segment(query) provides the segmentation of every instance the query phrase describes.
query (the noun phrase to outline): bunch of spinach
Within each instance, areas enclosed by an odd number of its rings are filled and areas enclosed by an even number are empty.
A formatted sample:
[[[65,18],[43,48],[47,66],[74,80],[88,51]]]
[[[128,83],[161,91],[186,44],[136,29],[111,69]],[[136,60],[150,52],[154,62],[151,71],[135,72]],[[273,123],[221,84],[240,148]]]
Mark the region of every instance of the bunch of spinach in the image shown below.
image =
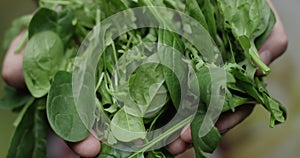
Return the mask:
[[[83,0],[40,0],[39,4],[40,8],[31,16],[26,16],[16,21],[6,37],[5,48],[21,27],[25,27],[27,31],[26,37],[29,41],[26,46],[23,64],[24,78],[29,91],[21,91],[7,86],[6,94],[0,101],[0,107],[20,112],[7,157],[46,157],[46,145],[47,121],[56,134],[67,141],[74,142],[82,140],[88,135],[89,131],[81,122],[74,101],[72,91],[72,74],[74,67],[73,63],[80,44],[89,32],[104,19],[126,9],[143,6],[161,6],[183,11],[196,20],[207,30],[222,54],[224,65],[219,65],[211,63],[202,57],[200,53],[185,39],[173,32],[161,29],[151,28],[145,28],[130,31],[110,42],[99,62],[96,75],[98,79],[95,89],[97,98],[88,98],[97,100],[98,108],[106,114],[105,119],[112,120],[107,131],[97,131],[103,132],[107,139],[107,144],[103,144],[99,157],[174,157],[165,149],[147,151],[159,141],[168,139],[172,134],[191,122],[192,138],[197,158],[205,157],[204,152],[213,152],[221,138],[217,128],[212,128],[206,136],[199,136],[199,131],[209,104],[212,99],[210,87],[213,85],[210,70],[224,69],[226,73],[226,86],[219,90],[225,95],[225,103],[222,109],[223,112],[230,110],[235,111],[236,107],[250,102],[254,102],[262,105],[271,113],[270,126],[284,122],[287,114],[283,106],[269,95],[261,77],[255,76],[256,64],[265,75],[269,72],[269,68],[260,60],[257,49],[264,41],[271,31],[276,20],[270,8],[265,0],[172,0],[143,0],[139,1],[129,0],[93,0],[92,2]],[[129,78],[129,83],[122,82],[127,77],[125,72],[124,78],[119,78],[121,86],[113,87],[112,75],[116,64],[120,67],[130,67],[129,63],[137,63],[147,57],[147,51],[134,54],[127,53],[130,49],[144,42],[155,42],[162,43],[182,52],[193,66],[201,93],[198,111],[194,117],[188,117],[152,140],[144,147],[133,153],[115,149],[109,146],[118,142],[132,142],[145,139],[144,132],[153,130],[161,127],[167,123],[177,111],[181,97],[180,83],[187,82],[187,68],[179,61],[175,61],[173,65],[180,75],[176,76],[170,70],[159,64],[145,64],[135,71]],[[141,112],[142,116],[135,116],[125,111]],[[125,102],[129,96],[134,99],[135,103]],[[126,106],[126,110],[120,106],[120,99]],[[154,17],[160,18],[157,13],[153,12]],[[96,116],[103,120],[105,116]],[[168,53],[161,52],[162,57]],[[213,117],[210,122],[213,127]],[[169,16],[175,18],[175,14]]]

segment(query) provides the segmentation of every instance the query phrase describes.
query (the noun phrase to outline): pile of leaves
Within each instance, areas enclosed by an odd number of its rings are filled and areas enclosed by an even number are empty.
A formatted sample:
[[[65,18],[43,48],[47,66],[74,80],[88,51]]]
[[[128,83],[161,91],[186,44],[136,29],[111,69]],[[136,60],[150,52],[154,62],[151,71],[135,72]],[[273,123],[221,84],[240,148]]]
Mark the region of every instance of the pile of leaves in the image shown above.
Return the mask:
[[[270,96],[261,78],[255,75],[257,68],[265,75],[271,70],[260,60],[257,50],[266,39],[272,30],[276,20],[272,11],[265,0],[131,0],[40,0],[38,10],[32,15],[25,16],[17,19],[5,37],[4,46],[7,50],[9,44],[22,28],[26,28],[26,35],[15,53],[26,44],[23,62],[23,72],[28,91],[6,86],[6,95],[0,100],[0,107],[19,112],[19,116],[15,123],[16,128],[11,142],[7,157],[46,157],[46,137],[49,123],[54,132],[63,139],[70,142],[77,142],[86,138],[93,127],[88,128],[82,123],[73,99],[72,84],[72,74],[74,70],[74,62],[80,45],[91,30],[103,20],[118,12],[131,8],[146,6],[157,6],[170,8],[183,12],[196,20],[207,30],[222,56],[223,64],[208,61],[188,40],[171,31],[157,28],[144,28],[132,30],[109,42],[96,68],[95,94],[96,106],[111,122],[104,131],[99,127],[98,133],[103,132],[108,140],[103,144],[99,157],[174,157],[165,149],[151,150],[151,143],[135,152],[124,151],[110,147],[118,142],[127,143],[148,142],[143,134],[129,134],[133,133],[141,133],[154,130],[164,126],[176,113],[179,107],[181,92],[189,94],[193,92],[181,91],[179,83],[181,79],[187,82],[188,75],[185,71],[187,68],[175,62],[176,71],[183,75],[178,78],[162,65],[155,63],[142,65],[128,76],[129,80],[127,92],[123,89],[114,89],[113,82],[114,67],[124,55],[131,63],[141,61],[148,56],[147,51],[128,56],[128,50],[145,42],[162,43],[178,50],[186,58],[185,62],[190,63],[197,77],[196,80],[201,94],[196,114],[176,124],[174,128],[167,130],[156,139],[165,140],[184,127],[187,123],[191,122],[192,138],[197,158],[205,157],[204,152],[213,152],[220,141],[221,136],[216,128],[212,128],[207,135],[199,137],[200,128],[211,100],[211,87],[214,83],[210,77],[210,70],[224,70],[226,74],[226,84],[218,90],[225,96],[225,101],[222,107],[222,112],[230,110],[235,111],[236,107],[249,103],[261,104],[270,114],[270,126],[274,128],[274,124],[285,122],[286,113],[281,104]],[[135,116],[123,109],[123,105],[129,94],[135,104],[143,107],[131,107],[131,110],[137,109],[148,116]],[[131,66],[124,62],[121,66],[126,67]],[[172,19],[176,19],[175,15],[169,15]],[[95,115],[100,119],[105,116]],[[160,17],[153,13],[155,19]],[[211,123],[213,124],[215,118],[211,118]],[[163,54],[168,52],[159,52]]]

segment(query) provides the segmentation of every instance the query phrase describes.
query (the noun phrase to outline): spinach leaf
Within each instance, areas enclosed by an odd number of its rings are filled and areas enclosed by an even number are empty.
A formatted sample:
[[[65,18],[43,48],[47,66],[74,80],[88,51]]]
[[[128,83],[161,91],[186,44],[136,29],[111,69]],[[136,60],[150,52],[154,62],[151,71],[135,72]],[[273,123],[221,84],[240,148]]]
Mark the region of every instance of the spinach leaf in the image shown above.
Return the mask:
[[[5,94],[0,100],[0,108],[3,109],[13,109],[18,108],[24,105],[32,98],[28,92],[24,90],[16,89],[12,87],[8,86],[6,86],[5,89]]]
[[[217,129],[217,128],[214,127],[214,124],[212,120],[208,120],[211,122],[203,122],[205,115],[205,113],[200,111],[198,111],[196,115],[191,124],[191,128],[193,143],[196,155],[197,158],[204,158],[207,156],[204,156],[203,151],[206,152],[212,153],[215,150],[219,143],[221,139],[221,136]],[[204,127],[205,128],[210,128],[211,126],[213,127],[208,134],[204,135],[206,136],[201,136],[200,134]],[[207,126],[203,126],[204,123]]]
[[[207,30],[208,30],[208,27],[205,16],[204,16],[202,11],[199,6],[196,0],[186,0],[186,5],[185,12],[189,15],[194,18]]]
[[[46,102],[45,99],[39,99],[28,105],[28,107],[24,107],[26,111],[25,112],[21,120],[15,130],[11,141],[8,153],[7,158],[25,157],[40,158],[46,158],[46,140],[47,130],[48,130],[45,112],[45,106]]]
[[[158,42],[161,44],[167,45],[173,49],[167,49],[164,47],[159,46],[158,54],[160,62],[164,64],[163,71],[163,73],[166,84],[168,90],[174,106],[178,109],[181,99],[181,89],[182,91],[184,87],[186,87],[185,83],[188,70],[188,69],[182,58],[181,53],[185,52],[184,51],[184,45],[183,43],[177,35],[166,30],[161,29],[159,30],[158,39],[159,37]]]
[[[53,84],[49,92],[47,100],[47,112],[48,120],[53,130],[61,137],[65,140],[72,142],[77,142],[82,140],[88,136],[89,131],[82,121],[79,115],[74,101],[72,89],[72,74],[66,72],[60,71],[55,76]]]
[[[270,127],[273,128],[275,124],[282,123],[286,120],[286,112],[285,108],[281,105],[281,103],[274,99],[275,98],[270,97],[267,90],[263,84],[262,84],[258,78],[256,78],[256,83],[258,87],[258,91],[262,93],[262,96],[264,100],[264,104],[263,104],[266,109],[270,112],[271,116],[270,123]]]
[[[13,137],[8,157],[45,157],[45,123],[48,118],[51,127],[59,136],[68,141],[75,142],[80,141],[86,137],[93,125],[100,139],[106,139],[108,144],[130,144],[137,140],[142,140],[144,144],[137,152],[125,152],[103,144],[99,157],[129,157],[133,158],[148,157],[174,157],[164,148],[152,151],[149,150],[168,140],[187,124],[191,122],[192,137],[197,157],[205,157],[204,152],[213,152],[220,140],[220,134],[214,126],[213,118],[204,116],[208,110],[226,111],[231,109],[234,113],[236,107],[246,103],[260,103],[271,113],[270,126],[284,122],[286,118],[286,112],[283,106],[269,95],[263,82],[259,77],[255,77],[257,64],[265,75],[270,69],[260,60],[257,50],[271,32],[276,20],[270,8],[265,0],[185,0],[161,0],[157,1],[147,0],[138,1],[120,0],[96,0],[92,2],[76,0],[68,1],[59,1],[41,0],[39,4],[41,8],[31,16],[25,17],[16,22],[11,32],[7,37],[6,47],[23,26],[28,29],[29,42],[26,48],[23,63],[23,69],[26,84],[32,96],[8,87],[8,93],[0,102],[0,107],[16,110],[22,109],[16,121],[17,128]],[[129,31],[112,40],[119,31],[109,24],[104,26],[105,32],[111,31],[107,36],[105,44],[107,47],[96,67],[96,73],[83,71],[87,76],[82,78],[85,82],[80,86],[78,103],[74,101],[72,89],[72,73],[76,67],[73,63],[80,44],[91,30],[103,20],[114,14],[127,9],[146,6],[154,6],[172,8],[179,11],[183,11],[200,23],[208,31],[203,34],[210,34],[212,39],[205,39],[193,43],[168,30],[174,26],[182,28],[183,33],[189,33],[193,36],[202,36],[202,34],[192,34],[193,23],[188,23],[177,14],[163,14],[153,7],[149,7],[149,16],[164,24],[165,28],[141,28]],[[199,104],[196,116],[191,114],[172,125],[165,127],[175,114],[183,115],[182,109],[194,112],[193,106]],[[131,15],[129,21],[134,27],[138,23],[148,24],[148,21],[137,21],[136,17],[148,12],[142,12]],[[82,46],[86,52],[97,51],[98,41],[92,42],[95,36],[89,39],[91,47]],[[130,51],[146,43],[156,43],[152,45],[147,45],[140,51]],[[147,135],[146,131],[153,131],[160,128],[166,129],[161,133],[151,133]],[[163,64],[148,63],[147,57],[151,62],[152,56]],[[224,61],[219,60],[218,55],[214,52],[221,52]],[[48,93],[47,106],[39,106],[38,103],[45,105],[45,97]],[[217,106],[224,98],[224,106]],[[99,121],[94,125],[94,120],[107,122],[103,125]],[[87,84],[96,86],[88,90]],[[202,130],[209,131],[206,135],[202,135]],[[79,112],[87,114],[82,119]],[[197,76],[191,75],[193,68]],[[149,54],[154,51],[158,51],[156,55]],[[198,52],[196,43],[201,45]],[[181,101],[185,107],[179,108]],[[224,77],[223,70],[226,72],[226,81]],[[45,119],[45,107],[48,117]],[[200,96],[200,103],[195,101]],[[211,44],[213,39],[217,46]],[[23,42],[28,38],[26,33]],[[184,102],[180,98],[187,98]]]
[[[111,121],[111,131],[114,137],[120,141],[126,142],[130,142],[134,140],[140,139],[144,139],[146,136],[146,132],[142,117],[138,117],[128,114],[124,109],[120,109],[114,116]]]
[[[261,36],[266,32],[270,32],[269,25],[270,18],[275,18],[269,6],[268,5],[267,1],[261,0],[253,0],[255,1],[249,0],[242,1],[236,0],[218,0],[219,5],[222,12],[224,16],[224,24],[225,28],[231,30],[236,39],[237,39],[244,50],[247,56],[253,60],[260,68],[264,74],[268,74],[270,70],[263,62],[260,58],[255,44],[255,39]]]
[[[145,157],[148,158],[175,158],[175,156],[170,153],[167,149],[163,148],[162,149],[151,151],[149,151],[147,156]]]
[[[131,153],[130,152],[122,151],[118,149],[113,148],[109,146],[104,143],[102,143],[101,146],[101,150],[97,158],[124,158],[129,157]]]
[[[73,17],[71,10],[66,9],[59,12],[46,8],[40,8],[33,16],[29,26],[29,38],[31,38],[36,34],[40,32],[47,31],[52,31],[58,34],[64,43],[67,44],[71,39],[73,35],[74,27],[72,23]]]
[[[165,82],[163,74],[163,69],[162,65],[154,63],[150,63],[142,65],[138,68],[137,72],[133,75],[131,77],[129,81],[129,93],[135,103],[126,103],[126,100],[125,103],[125,109],[134,112],[134,114],[141,114],[138,116],[144,116],[148,114],[156,111],[163,107],[168,100],[168,98],[166,90],[164,87],[163,83]]]
[[[64,51],[64,47],[62,42],[58,35],[54,33],[49,31],[44,31],[46,32],[41,32],[33,36],[28,43],[25,49],[23,60],[23,69],[25,82],[29,90],[34,97],[39,98],[47,94],[51,86],[51,81],[56,73],[59,69],[62,62]]]

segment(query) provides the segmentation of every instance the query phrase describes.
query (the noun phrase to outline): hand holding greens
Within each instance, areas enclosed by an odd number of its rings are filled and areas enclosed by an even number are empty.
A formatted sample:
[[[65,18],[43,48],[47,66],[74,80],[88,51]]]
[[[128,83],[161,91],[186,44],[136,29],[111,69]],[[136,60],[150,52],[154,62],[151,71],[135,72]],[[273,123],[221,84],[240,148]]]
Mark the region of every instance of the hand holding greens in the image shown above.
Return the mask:
[[[261,60],[257,50],[270,34],[276,21],[272,11],[265,0],[159,0],[93,0],[92,2],[83,0],[40,0],[39,4],[40,8],[31,16],[25,16],[16,21],[6,37],[5,48],[21,26],[27,28],[28,41],[25,51],[23,63],[24,76],[28,91],[20,91],[11,87],[7,87],[6,94],[0,101],[0,108],[11,109],[20,113],[16,123],[16,127],[7,157],[47,157],[46,146],[47,122],[53,131],[64,140],[71,142],[77,142],[83,140],[88,135],[90,130],[95,129],[99,139],[104,141],[99,157],[175,157],[164,148],[149,150],[156,147],[157,142],[173,139],[176,132],[191,122],[192,138],[197,158],[205,157],[204,152],[214,152],[222,136],[214,126],[214,118],[206,118],[210,103],[215,101],[214,92],[223,95],[225,101],[220,110],[224,112],[230,110],[234,112],[236,107],[255,102],[264,106],[270,114],[270,128],[279,123],[283,123],[286,118],[285,108],[276,100],[270,96],[261,77],[254,75],[258,67],[265,76],[271,71]],[[76,67],[74,63],[79,48],[85,38],[96,26],[109,17],[124,10],[144,6],[154,6],[170,8],[179,11],[188,15],[198,22],[210,36],[217,48],[208,45],[202,46],[208,50],[198,50],[190,41],[167,29],[179,23],[178,15],[174,14],[166,15],[176,23],[171,23],[156,10],[150,9],[151,15],[156,19],[165,23],[166,29],[146,27],[128,31],[116,38],[111,35],[106,40],[106,48],[96,66],[96,73],[91,76],[96,78],[94,90],[95,98],[88,96],[86,104],[95,102],[96,106],[92,114],[83,119],[95,118],[86,126],[83,122],[74,101],[72,82],[72,75]],[[146,133],[164,127],[180,110],[181,96],[188,97],[192,103],[197,104],[197,112],[193,115],[188,116],[158,135],[151,135],[151,141]],[[162,44],[172,48],[181,53],[185,60],[179,60],[174,56],[175,52],[149,45],[142,51],[129,51],[146,42]],[[151,56],[151,51],[156,50],[160,51],[156,57],[164,60],[172,69],[157,63],[147,63],[135,69],[135,67]],[[132,151],[123,151],[112,147],[116,144],[127,145],[138,148]],[[209,129],[205,136],[201,135],[202,125],[204,121],[208,122]],[[224,64],[218,64],[214,52],[220,52]],[[221,77],[216,80],[211,77],[212,73],[217,75],[224,71],[226,80]],[[189,24],[182,26],[182,31],[190,31]],[[101,120],[109,120],[110,124],[96,124]],[[138,19],[133,11],[130,21]],[[192,102],[192,97],[200,97],[197,103]],[[111,26],[103,26],[108,32],[112,30]],[[201,51],[213,52],[203,56]],[[201,96],[194,96],[199,89]],[[115,73],[121,74],[117,81]],[[225,86],[220,86],[223,81],[226,81]],[[186,106],[183,108],[192,109],[193,107]],[[188,88],[183,90],[181,84]],[[191,72],[195,72],[195,76],[191,76]],[[217,89],[211,88],[218,84]],[[101,110],[101,114],[94,111]],[[191,67],[185,65],[191,63]],[[92,105],[86,105],[87,109]]]

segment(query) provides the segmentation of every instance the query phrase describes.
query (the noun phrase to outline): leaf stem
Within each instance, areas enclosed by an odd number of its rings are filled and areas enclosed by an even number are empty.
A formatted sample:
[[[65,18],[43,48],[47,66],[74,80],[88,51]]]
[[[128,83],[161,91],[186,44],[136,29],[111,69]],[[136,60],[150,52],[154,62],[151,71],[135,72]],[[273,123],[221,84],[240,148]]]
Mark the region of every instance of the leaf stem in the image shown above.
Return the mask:
[[[127,158],[133,158],[139,154],[139,153],[143,153],[144,152],[160,141],[166,138],[178,130],[182,128],[192,121],[192,120],[194,116],[192,115],[191,115],[180,122],[176,124],[176,126],[171,127],[171,128],[160,135],[155,139],[152,140],[145,146],[141,149],[130,156]]]
[[[268,75],[270,71],[270,68],[264,63],[260,57],[257,52],[258,52],[254,44],[252,44],[249,50],[249,53],[252,59],[262,72],[264,76],[265,75]]]
[[[27,39],[28,39],[28,30],[26,30],[26,31],[22,37],[21,40],[15,50],[16,55],[17,54],[20,53],[21,49],[23,48],[25,44]]]

